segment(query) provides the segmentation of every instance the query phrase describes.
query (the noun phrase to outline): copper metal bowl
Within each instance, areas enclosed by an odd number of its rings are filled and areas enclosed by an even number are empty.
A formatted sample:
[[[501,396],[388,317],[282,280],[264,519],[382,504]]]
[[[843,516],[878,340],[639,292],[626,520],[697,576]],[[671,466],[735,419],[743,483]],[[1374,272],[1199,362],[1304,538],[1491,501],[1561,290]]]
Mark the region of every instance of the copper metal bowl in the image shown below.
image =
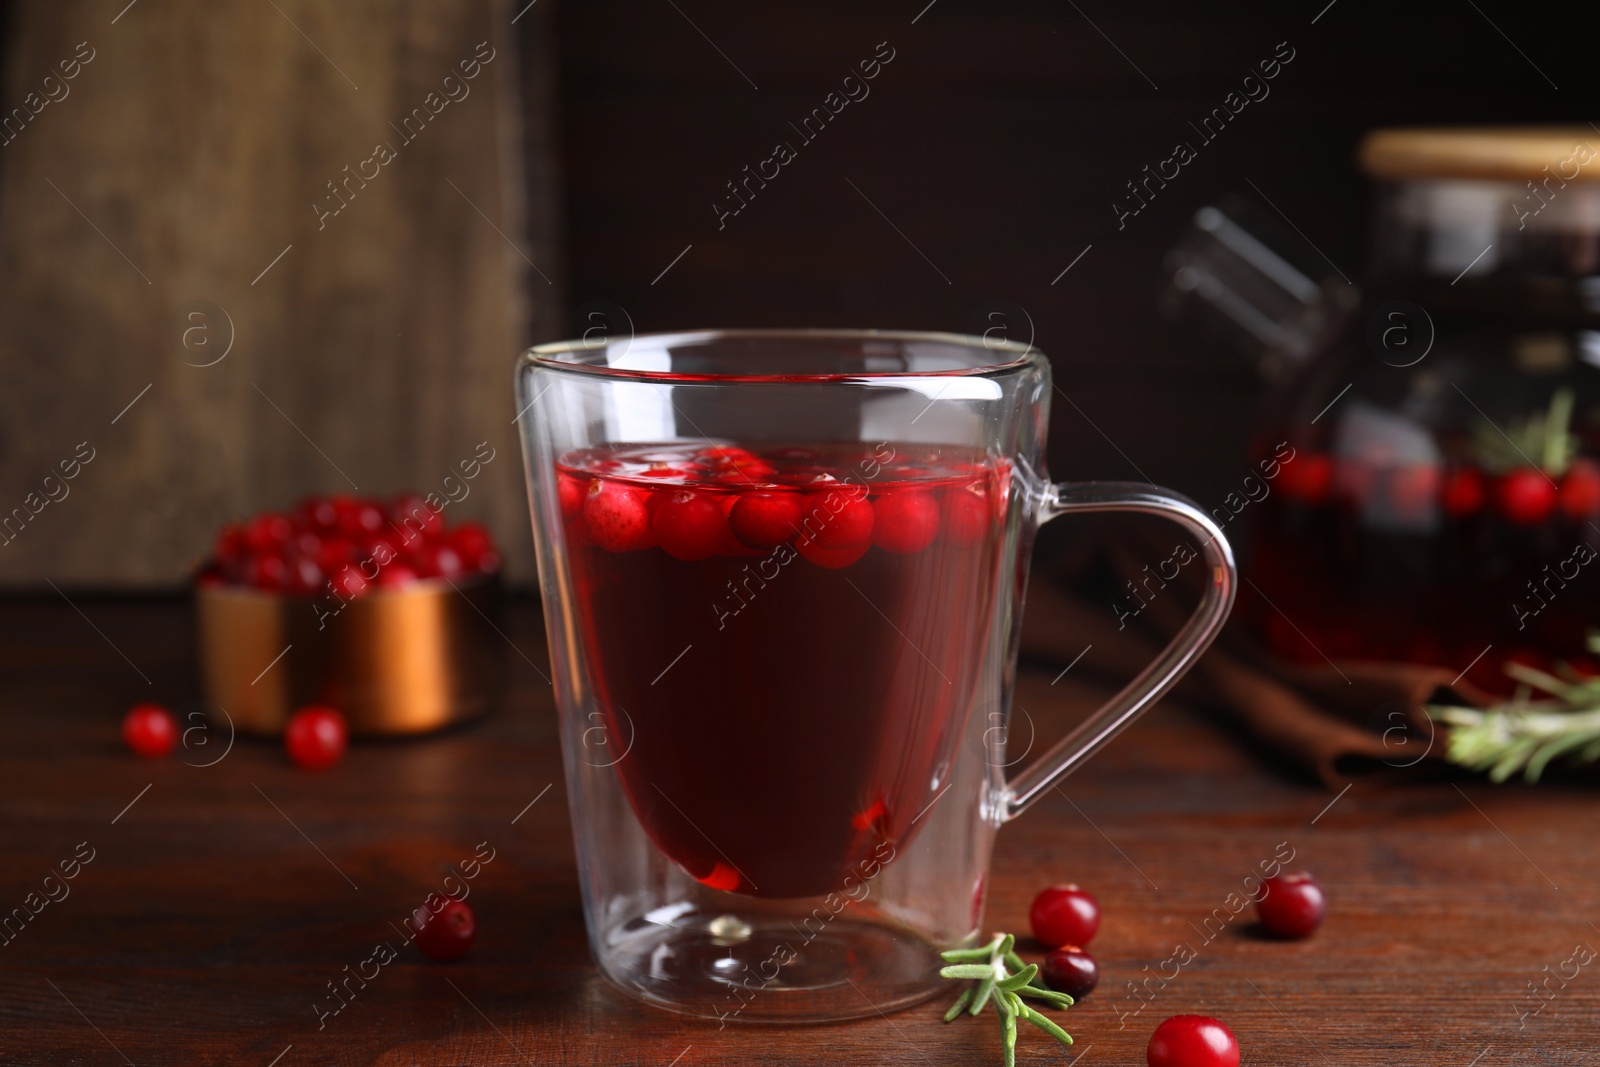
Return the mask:
[[[354,734],[410,734],[434,730],[484,714],[499,701],[503,663],[498,620],[501,594],[497,577],[455,581],[426,580],[398,589],[373,589],[344,605],[335,616],[325,612],[339,601],[324,601],[321,612],[310,600],[226,585],[200,585],[197,590],[198,640],[206,700],[223,709],[242,732],[281,735],[290,714],[304,704],[323,703],[340,710]]]

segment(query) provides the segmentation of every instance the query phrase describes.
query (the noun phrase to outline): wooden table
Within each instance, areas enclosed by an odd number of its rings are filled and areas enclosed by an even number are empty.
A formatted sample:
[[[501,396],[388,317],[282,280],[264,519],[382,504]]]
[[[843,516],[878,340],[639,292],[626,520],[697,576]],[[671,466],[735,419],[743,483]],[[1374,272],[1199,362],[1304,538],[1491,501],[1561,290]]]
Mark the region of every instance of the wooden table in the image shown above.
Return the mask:
[[[289,767],[276,746],[241,738],[214,766],[136,760],[120,747],[116,724],[130,701],[148,696],[178,703],[194,694],[188,608],[179,602],[44,599],[1,603],[0,909],[22,908],[53,868],[92,848],[92,860],[0,948],[0,1063],[149,1064],[675,1064],[997,1064],[993,1021],[940,1024],[943,1002],[842,1027],[718,1028],[635,1005],[598,978],[585,948],[550,692],[527,660],[509,652],[517,684],[503,714],[439,738],[357,745],[337,770],[314,776]],[[1239,1037],[1247,1064],[1591,1064],[1600,1060],[1600,963],[1570,964],[1576,946],[1600,946],[1596,803],[1582,786],[1490,787],[1466,778],[1409,784],[1363,779],[1338,797],[1271,767],[1197,715],[1167,704],[1000,836],[988,924],[1021,931],[1033,892],[1050,881],[1077,880],[1100,895],[1106,919],[1095,945],[1102,987],[1063,1018],[1079,1043],[1069,1052],[1025,1027],[1019,1064],[1141,1064],[1150,1031],[1167,1015],[1196,1012],[1224,1018]],[[320,1029],[315,1003],[332,1003],[327,991],[483,841],[495,854],[470,886],[481,934],[467,960],[433,964],[409,948]],[[1203,924],[1283,842],[1329,891],[1331,918],[1310,942],[1283,944],[1257,938],[1243,913],[1208,943]],[[1027,672],[1018,697],[1047,740],[1083,712],[1097,691]],[[545,648],[533,604],[513,608],[508,639],[543,669]],[[184,754],[195,764],[220,755],[222,739]],[[1185,943],[1198,955],[1181,969],[1166,961]],[[1126,985],[1149,977],[1143,1008]]]

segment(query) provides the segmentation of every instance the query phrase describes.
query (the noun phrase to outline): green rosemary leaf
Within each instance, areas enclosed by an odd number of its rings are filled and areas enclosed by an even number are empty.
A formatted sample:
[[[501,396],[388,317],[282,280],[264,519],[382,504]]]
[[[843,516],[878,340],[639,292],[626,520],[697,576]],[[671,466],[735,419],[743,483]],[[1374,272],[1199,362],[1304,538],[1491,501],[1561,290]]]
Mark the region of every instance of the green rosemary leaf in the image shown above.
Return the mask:
[[[1582,680],[1570,666],[1559,670],[1575,680],[1571,681],[1518,664],[1507,664],[1506,671],[1520,682],[1515,698],[1486,709],[1438,704],[1425,708],[1431,719],[1448,727],[1444,755],[1450,762],[1486,774],[1492,782],[1503,783],[1519,773],[1528,781],[1537,781],[1551,763],[1562,756],[1583,764],[1600,760],[1600,679]],[[1600,631],[1590,631],[1589,646],[1600,651]],[[1530,700],[1532,689],[1548,695],[1549,699]]]
[[[1021,1017],[1052,1036],[1062,1044],[1069,1045],[1073,1044],[1073,1039],[1060,1027],[1056,1023],[1027,1005],[1021,1004]]]
[[[981,962],[992,963],[996,955],[996,951],[1002,943],[1003,935],[997,934],[990,942],[984,945],[971,948],[946,950],[940,954],[946,962],[955,963]]]
[[[1564,737],[1558,737],[1543,744],[1528,761],[1525,773],[1528,782],[1537,781],[1550,761],[1559,756],[1597,740],[1595,732],[1575,732]]]
[[[1565,700],[1577,688],[1548,673],[1514,662],[1508,662],[1504,667],[1505,673],[1516,680],[1524,683],[1535,689]]]
[[[1024,986],[1029,985],[1039,972],[1039,967],[1035,964],[1029,964],[1020,971],[997,983],[999,988],[1008,992],[1013,992]]]
[[[979,963],[987,963],[991,961],[991,945],[976,948],[949,950],[942,952],[941,957],[944,961],[954,964]]]
[[[995,989],[996,981],[992,973],[977,985],[974,999],[969,1011],[971,1015],[975,1016],[979,1014],[989,1001]]]
[[[1035,998],[1059,1008],[1071,1006],[1074,1002],[1071,996],[1033,984],[1039,973],[1039,965],[1024,963],[1014,950],[1015,938],[1011,935],[999,935],[984,948],[948,950],[940,954],[948,964],[939,971],[943,977],[972,982],[944,1014],[944,1021],[951,1022],[963,1012],[976,1016],[992,1001],[1001,1026],[1003,1062],[1007,1067],[1015,1067],[1015,1048],[1019,1018],[1024,1018],[1068,1045],[1072,1039],[1058,1026],[1022,1000],[1023,996]]]
[[[1526,766],[1529,760],[1540,744],[1538,737],[1524,736],[1516,739],[1504,748],[1489,769],[1489,777],[1492,782],[1501,783]]]
[[[1004,1005],[1003,1010],[999,1011],[1001,1021],[1004,1061],[1005,1067],[1015,1067],[1015,1046],[1017,1037],[1016,1014],[1011,1010],[1008,1005]],[[1002,1008],[1003,998],[997,1000],[997,1008]]]
[[[1067,994],[1043,988],[1031,984],[1016,990],[1018,995],[1043,1000],[1056,1006],[1063,1008],[1072,1006],[1075,1002],[1074,998]]]

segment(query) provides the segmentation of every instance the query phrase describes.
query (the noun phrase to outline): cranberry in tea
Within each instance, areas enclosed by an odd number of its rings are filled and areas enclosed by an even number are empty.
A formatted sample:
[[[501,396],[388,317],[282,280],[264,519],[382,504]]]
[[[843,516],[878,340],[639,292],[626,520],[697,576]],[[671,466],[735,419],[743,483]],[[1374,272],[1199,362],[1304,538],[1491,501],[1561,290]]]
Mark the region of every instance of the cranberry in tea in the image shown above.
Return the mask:
[[[885,444],[771,448],[655,446],[582,450],[561,458],[559,488],[578,639],[595,681],[594,701],[613,752],[627,752],[615,765],[635,814],[660,851],[704,885],[755,896],[781,898],[832,893],[913,838],[919,819],[942,789],[973,698],[996,595],[1009,471],[1003,464],[960,450]]]

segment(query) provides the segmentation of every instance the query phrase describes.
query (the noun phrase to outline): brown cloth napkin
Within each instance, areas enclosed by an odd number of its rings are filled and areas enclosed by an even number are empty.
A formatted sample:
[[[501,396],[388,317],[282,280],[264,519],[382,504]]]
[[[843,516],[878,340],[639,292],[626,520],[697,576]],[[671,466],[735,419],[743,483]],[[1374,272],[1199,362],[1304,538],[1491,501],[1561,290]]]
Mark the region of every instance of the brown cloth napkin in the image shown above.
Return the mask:
[[[1293,761],[1335,789],[1356,773],[1432,766],[1443,760],[1444,730],[1429,719],[1423,705],[1441,700],[1482,706],[1490,702],[1485,694],[1441,667],[1358,661],[1339,662],[1320,667],[1284,663],[1269,656],[1244,628],[1232,620],[1176,690],[1186,700],[1224,713],[1253,739]],[[1087,591],[1098,576],[1101,588],[1123,589],[1123,581],[1149,575],[1145,565],[1169,557],[1172,542],[1121,529],[1113,536],[1080,542],[1030,585],[1020,644],[1023,656],[1065,664],[1084,654],[1075,669],[1127,679],[1144,667],[1184,621],[1196,602],[1205,567],[1188,566],[1134,618],[1119,619],[1110,596]],[[1254,594],[1245,583],[1240,597]]]

